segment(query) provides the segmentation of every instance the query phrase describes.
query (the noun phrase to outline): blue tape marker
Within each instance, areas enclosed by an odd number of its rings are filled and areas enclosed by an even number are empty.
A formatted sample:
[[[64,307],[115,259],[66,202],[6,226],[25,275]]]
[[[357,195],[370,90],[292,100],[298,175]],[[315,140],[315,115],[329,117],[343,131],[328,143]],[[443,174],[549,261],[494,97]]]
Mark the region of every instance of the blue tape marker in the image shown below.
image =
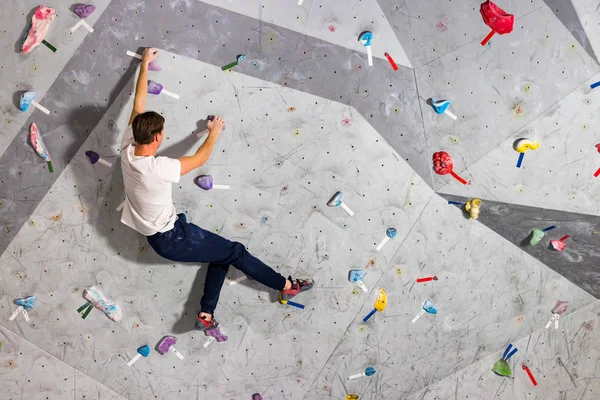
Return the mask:
[[[600,81],[595,83],[594,83],[591,85],[589,86],[593,89],[597,87],[600,86]]]
[[[376,309],[373,309],[367,316],[363,318],[363,322],[367,322],[377,311]]]
[[[288,300],[286,304],[302,309],[306,308],[305,307],[304,305],[290,301]]]
[[[502,357],[504,360],[511,349],[512,348],[512,344],[509,344],[505,350],[503,354],[503,357]]]
[[[524,154],[526,153],[520,153],[519,156],[516,167],[519,168],[521,168],[522,163],[524,158]]]
[[[543,232],[547,232],[548,231],[556,228],[556,226],[554,225],[549,227],[548,227],[544,229],[543,228]]]
[[[448,204],[451,205],[458,205],[463,206],[466,204],[464,203],[456,202],[452,201],[448,201]]]
[[[515,347],[508,355],[504,358],[506,361],[515,354],[518,350],[519,349]]]

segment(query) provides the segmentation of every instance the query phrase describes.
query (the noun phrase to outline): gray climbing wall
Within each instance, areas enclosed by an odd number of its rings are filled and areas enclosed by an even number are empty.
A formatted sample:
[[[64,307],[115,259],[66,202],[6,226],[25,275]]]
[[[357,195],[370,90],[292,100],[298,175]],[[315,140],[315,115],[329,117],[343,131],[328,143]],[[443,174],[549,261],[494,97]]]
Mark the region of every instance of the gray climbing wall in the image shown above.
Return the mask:
[[[96,30],[68,32],[78,20],[67,0],[50,2],[58,14],[47,38],[59,49],[56,54],[41,46],[27,56],[12,51],[36,2],[21,2],[0,10],[2,43],[10,50],[0,64],[2,77],[0,147],[0,310],[0,373],[6,377],[8,398],[47,399],[248,399],[257,391],[266,399],[341,399],[354,392],[362,399],[436,399],[461,397],[595,399],[600,387],[596,370],[598,329],[597,236],[598,201],[593,174],[600,166],[594,113],[597,95],[588,85],[600,79],[600,68],[580,32],[585,30],[593,50],[597,2],[497,1],[516,17],[514,33],[494,37],[485,48],[478,44],[488,31],[479,14],[479,1],[392,2],[384,0],[320,1],[192,1],[148,2],[128,0],[97,1],[98,10],[87,20]],[[116,209],[124,194],[117,147],[130,112],[138,62],[125,54],[149,46],[160,47],[163,70],[150,76],[181,97],[150,96],[147,107],[166,116],[166,136],[161,154],[176,157],[196,151],[207,113],[223,115],[228,123],[208,164],[173,187],[176,207],[195,223],[241,243],[282,273],[316,278],[316,288],[296,299],[307,307],[303,310],[277,304],[277,295],[249,280],[224,287],[216,314],[229,341],[205,345],[207,338],[192,329],[203,287],[205,266],[171,263],[155,255],[141,236],[121,224]],[[517,243],[534,222],[556,222],[574,241],[562,254],[541,245],[533,251]],[[83,321],[77,313],[83,288],[95,284],[123,307],[124,319],[115,324],[95,310]],[[128,368],[126,364],[141,344],[153,346],[165,334],[175,335],[184,360],[155,352]],[[473,183],[469,187],[431,171],[431,153],[444,149],[454,157],[455,170]],[[27,144],[28,126],[36,121],[55,161],[52,175]],[[34,88],[51,115],[35,110],[22,113],[15,106],[23,88]],[[512,378],[502,378],[489,371],[509,342],[520,349],[511,360]],[[445,200],[463,201],[473,196],[484,198],[480,221],[473,221]],[[27,294],[39,296],[28,323],[20,316],[10,323],[14,299]],[[517,169],[513,141],[523,136],[540,141],[540,149],[526,154],[523,168]],[[231,190],[204,192],[193,184],[194,176],[207,172]],[[559,330],[543,329],[557,300],[570,301]],[[430,97],[449,98],[458,120],[435,114],[427,102]],[[356,39],[360,31],[373,30],[374,67],[367,67],[365,49]],[[363,324],[381,286],[388,294],[387,309]],[[342,190],[355,216],[325,205],[335,190]],[[347,282],[350,268],[365,268],[367,294]],[[94,149],[113,166],[91,165],[83,153]],[[389,227],[397,227],[398,235],[377,253],[375,248]],[[427,298],[439,309],[411,323]],[[369,365],[377,369],[375,377],[346,380]],[[220,69],[243,53],[248,59],[228,73]],[[520,365],[527,362],[540,384],[534,388]],[[394,72],[383,52],[388,52],[401,68]],[[415,283],[417,278],[435,275],[438,281]],[[231,267],[228,284],[241,276]]]

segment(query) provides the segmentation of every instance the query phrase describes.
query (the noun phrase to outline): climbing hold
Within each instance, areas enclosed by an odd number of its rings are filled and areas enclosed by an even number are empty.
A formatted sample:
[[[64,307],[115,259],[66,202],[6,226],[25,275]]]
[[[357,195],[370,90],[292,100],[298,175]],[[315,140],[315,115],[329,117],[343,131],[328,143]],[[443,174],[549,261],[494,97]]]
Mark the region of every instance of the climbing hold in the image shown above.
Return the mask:
[[[375,374],[376,372],[376,370],[372,367],[367,367],[364,372],[357,374],[352,375],[347,378],[349,380],[351,380],[363,377],[369,377]]]
[[[361,269],[354,269],[349,271],[349,275],[348,277],[349,281],[353,283],[364,292],[368,294],[368,289],[365,284],[364,285],[363,279],[366,273],[366,271]]]
[[[206,336],[213,337],[218,341],[216,342],[223,342],[228,340],[228,336],[225,336],[220,329],[220,327],[217,327],[206,331]]]
[[[543,231],[537,228],[535,228],[532,230],[530,243],[532,246],[536,246],[542,240],[545,235]]]
[[[478,219],[480,212],[480,208],[482,201],[477,198],[471,199],[473,200],[467,202],[465,206],[466,211],[468,211],[472,219]]]
[[[143,356],[144,357],[148,357],[149,353],[150,353],[150,349],[148,345],[145,345],[138,348],[137,351],[138,354],[131,359],[127,364],[127,366],[131,366],[132,365]]]
[[[354,216],[354,212],[343,202],[343,194],[340,190],[333,195],[327,203],[328,207],[339,207],[341,206],[350,216]]]
[[[512,349],[514,345],[510,344],[505,350],[501,359],[494,364],[492,371],[500,376],[509,377],[512,373],[509,365],[506,361],[515,354],[518,350],[516,347]]]
[[[29,310],[33,308],[37,296],[33,295],[32,296],[28,296],[16,299],[14,304],[16,304],[23,307],[25,311],[26,310]]]
[[[164,89],[163,85],[154,81],[150,80],[148,80],[148,93],[151,94],[157,95],[161,94],[161,93],[176,99],[179,99],[179,95],[176,94],[165,89]]]
[[[329,27],[328,25],[328,28],[330,32],[334,32],[336,31],[336,27],[334,25],[330,25]]]
[[[433,158],[434,170],[436,174],[443,175],[449,174],[464,185],[468,185],[469,183],[459,176],[453,171],[453,162],[449,154],[445,151],[441,151],[433,154]]]
[[[415,316],[411,322],[414,323],[421,317],[426,313],[432,314],[433,315],[437,314],[438,310],[436,306],[434,305],[430,299],[426,299],[422,307],[422,310]]]
[[[155,348],[159,353],[159,354],[163,355],[170,351],[176,355],[180,360],[184,359],[183,355],[176,350],[174,346],[177,342],[177,338],[173,336],[169,336],[167,335],[162,338],[157,344]]]
[[[50,111],[44,107],[34,100],[36,96],[36,92],[32,91],[27,91],[22,94],[20,98],[20,110],[23,112],[27,111],[29,105],[33,105],[36,108],[48,115],[50,114]]]
[[[368,60],[368,64],[369,66],[373,66],[372,52],[371,46],[373,37],[373,33],[370,31],[364,31],[359,34],[358,41],[360,41],[363,45],[363,46],[367,47]]]
[[[532,246],[536,246],[542,240],[545,235],[545,232],[556,228],[557,227],[553,225],[542,230],[537,228],[534,228],[531,233],[531,238],[530,243]]]
[[[383,312],[385,309],[387,305],[387,294],[385,290],[386,289],[380,288],[378,292],[378,295],[375,301],[374,308],[368,315],[363,318],[363,322],[367,322],[376,312]]]
[[[90,303],[96,308],[104,313],[106,317],[115,322],[119,322],[122,317],[122,312],[121,308],[113,302],[106,298],[100,290],[96,286],[85,288],[82,293],[82,297]]]
[[[566,246],[567,245],[563,242],[571,236],[567,235],[558,240],[551,240],[551,244],[553,248],[557,251],[563,251]]]
[[[559,320],[561,315],[565,313],[568,307],[568,301],[563,301],[557,300],[556,304],[555,305],[552,309],[551,311],[553,315],[552,317],[546,325],[545,327],[547,330],[554,321],[554,325],[555,329],[559,329]]]
[[[252,400],[263,400],[263,397],[258,393],[256,393],[252,395]]]
[[[41,5],[38,6],[33,15],[31,21],[26,29],[26,32],[19,45],[20,50],[25,54],[30,52],[41,43],[48,47],[51,51],[56,52],[56,48],[45,40],[44,38],[55,15],[55,10]]]
[[[40,133],[35,123],[32,122],[30,126],[30,131],[29,138],[32,146],[36,152],[43,160],[47,162],[48,170],[51,174],[53,171],[52,163],[51,158],[45,145],[43,141]]]
[[[539,142],[524,138],[522,138],[515,141],[513,145],[514,150],[521,154],[519,156],[516,167],[520,169],[524,158],[524,153],[529,150],[537,150],[540,146]]]
[[[492,30],[483,40],[480,45],[484,46],[490,40],[495,33],[501,34],[506,34],[512,32],[514,23],[514,15],[507,13],[492,2],[488,0],[481,4],[480,10],[484,23]]]
[[[380,243],[376,248],[376,251],[380,251],[383,247],[388,241],[396,236],[397,232],[396,228],[388,228],[386,231],[386,236]]]
[[[202,189],[207,191],[213,189],[217,189],[226,190],[230,189],[230,185],[219,185],[213,184],[213,179],[211,175],[200,175],[194,179],[194,183]]]
[[[457,116],[452,113],[448,109],[451,103],[447,100],[439,100],[435,98],[431,98],[429,101],[432,107],[436,113],[441,114],[445,114],[447,115],[454,120],[457,120]]]
[[[509,365],[504,359],[499,359],[494,365],[492,369],[493,372],[500,376],[506,377],[510,377],[512,373],[511,369]]]
[[[79,17],[84,19],[88,17],[96,10],[96,6],[92,5],[81,4],[77,4],[74,9],[74,13],[78,15]]]
[[[99,154],[93,151],[86,151],[85,154],[88,158],[90,160],[91,164],[95,164],[98,162],[108,167],[112,167],[112,163],[109,162],[101,158],[100,158]]]

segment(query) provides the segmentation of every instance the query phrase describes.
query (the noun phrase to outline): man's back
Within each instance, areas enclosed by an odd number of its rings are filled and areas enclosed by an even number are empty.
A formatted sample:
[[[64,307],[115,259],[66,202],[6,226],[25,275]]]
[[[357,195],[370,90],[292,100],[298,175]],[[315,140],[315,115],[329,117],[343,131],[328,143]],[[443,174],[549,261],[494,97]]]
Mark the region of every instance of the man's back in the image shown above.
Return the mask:
[[[135,144],[133,138],[132,126],[128,126],[121,143],[121,162],[126,198],[121,218],[121,222],[144,235],[149,236],[159,232],[163,232],[171,230],[177,217],[175,208],[173,204],[171,183],[179,183],[180,175],[180,162],[176,159],[171,159],[166,157],[140,156],[135,155]]]

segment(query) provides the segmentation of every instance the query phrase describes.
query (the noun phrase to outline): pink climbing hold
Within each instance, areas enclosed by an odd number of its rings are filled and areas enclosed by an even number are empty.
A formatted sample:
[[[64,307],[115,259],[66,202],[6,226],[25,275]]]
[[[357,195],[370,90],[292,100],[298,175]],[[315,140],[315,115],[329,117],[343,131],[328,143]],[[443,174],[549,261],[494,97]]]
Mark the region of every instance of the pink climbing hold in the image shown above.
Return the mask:
[[[346,117],[347,118],[343,118],[341,122],[343,124],[341,125],[347,126],[351,126],[351,122],[352,122],[350,118]]]
[[[336,27],[334,25],[330,25],[328,28],[330,32],[334,32],[336,31]]]
[[[567,235],[558,240],[551,240],[551,244],[553,248],[557,251],[563,251],[566,246],[567,245],[563,242],[571,236]]]

